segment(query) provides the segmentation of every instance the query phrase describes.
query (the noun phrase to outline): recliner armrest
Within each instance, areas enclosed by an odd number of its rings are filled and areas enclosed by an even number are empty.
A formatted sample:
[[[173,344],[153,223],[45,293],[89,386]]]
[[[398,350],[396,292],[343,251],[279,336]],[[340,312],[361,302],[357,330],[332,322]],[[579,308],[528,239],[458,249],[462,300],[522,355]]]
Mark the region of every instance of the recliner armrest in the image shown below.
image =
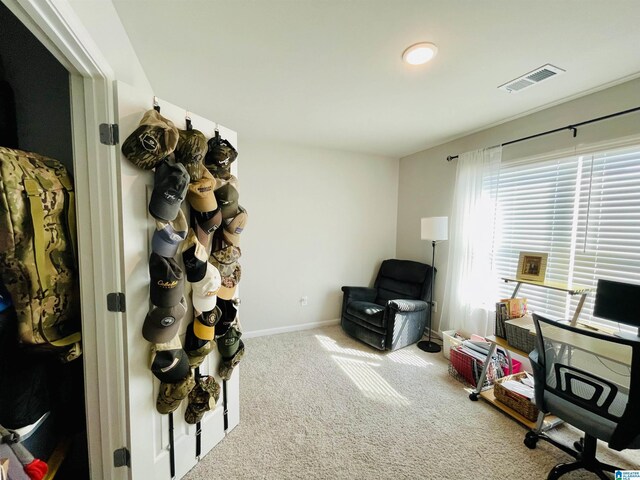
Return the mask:
[[[397,311],[406,312],[422,311],[428,309],[428,303],[424,301],[420,300],[398,299],[396,300],[390,300],[387,305],[391,308]]]
[[[373,288],[363,287],[344,286],[340,289],[345,293],[345,298],[348,302],[353,301],[363,301],[374,302],[377,295],[377,290]]]

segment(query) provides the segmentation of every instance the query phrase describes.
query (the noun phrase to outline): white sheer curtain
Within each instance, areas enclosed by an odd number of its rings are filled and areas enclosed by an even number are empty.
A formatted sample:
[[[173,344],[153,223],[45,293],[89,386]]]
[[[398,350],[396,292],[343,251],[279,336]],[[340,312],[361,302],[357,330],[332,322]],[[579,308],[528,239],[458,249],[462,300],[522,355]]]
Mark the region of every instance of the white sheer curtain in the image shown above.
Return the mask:
[[[483,335],[492,334],[494,322],[493,311],[497,295],[491,255],[494,231],[496,193],[502,150],[501,146],[468,152],[460,155],[458,161],[449,236],[448,270],[444,293],[444,299],[439,331],[456,330]]]

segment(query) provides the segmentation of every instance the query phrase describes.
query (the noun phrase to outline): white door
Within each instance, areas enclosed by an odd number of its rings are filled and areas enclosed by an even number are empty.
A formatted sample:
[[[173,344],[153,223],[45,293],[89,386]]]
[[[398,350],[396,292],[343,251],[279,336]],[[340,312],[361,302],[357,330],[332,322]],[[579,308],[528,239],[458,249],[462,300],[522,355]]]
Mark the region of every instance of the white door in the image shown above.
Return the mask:
[[[169,415],[159,415],[155,408],[159,384],[149,369],[150,345],[142,336],[141,331],[146,314],[150,306],[148,260],[151,252],[150,241],[155,226],[153,218],[148,214],[148,203],[153,185],[153,173],[136,167],[120,154],[120,199],[122,223],[122,245],[126,303],[124,356],[126,373],[126,407],[128,419],[128,444],[131,456],[131,478],[136,479],[171,479],[169,440]],[[153,92],[136,90],[127,84],[116,82],[117,113],[121,144],[138,125],[143,113],[153,107]],[[187,402],[183,401],[178,410],[173,414],[175,478],[182,478],[196,463],[196,427],[183,421]],[[201,457],[213,448],[225,436],[224,399],[222,394],[217,407],[205,415],[201,423]],[[237,367],[230,381],[226,382],[227,432],[239,423],[239,372]],[[173,121],[178,128],[186,129],[186,110],[159,99],[162,115]],[[214,135],[216,126],[214,122],[190,113],[193,128],[201,131],[208,139]],[[201,373],[214,375],[222,388],[222,382],[217,373],[219,359],[215,348],[201,366]],[[219,126],[221,136],[237,146],[236,132]],[[186,318],[182,326],[182,335],[188,323]]]

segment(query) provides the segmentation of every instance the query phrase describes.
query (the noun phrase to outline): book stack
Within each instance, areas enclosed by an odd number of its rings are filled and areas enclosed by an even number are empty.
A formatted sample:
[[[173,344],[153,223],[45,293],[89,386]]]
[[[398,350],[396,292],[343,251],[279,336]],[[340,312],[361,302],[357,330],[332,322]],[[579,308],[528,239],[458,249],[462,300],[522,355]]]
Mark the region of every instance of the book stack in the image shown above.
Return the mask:
[[[497,337],[506,338],[506,331],[504,322],[511,319],[523,317],[527,312],[527,299],[523,297],[521,298],[517,298],[503,299],[496,303],[496,313],[495,334]]]

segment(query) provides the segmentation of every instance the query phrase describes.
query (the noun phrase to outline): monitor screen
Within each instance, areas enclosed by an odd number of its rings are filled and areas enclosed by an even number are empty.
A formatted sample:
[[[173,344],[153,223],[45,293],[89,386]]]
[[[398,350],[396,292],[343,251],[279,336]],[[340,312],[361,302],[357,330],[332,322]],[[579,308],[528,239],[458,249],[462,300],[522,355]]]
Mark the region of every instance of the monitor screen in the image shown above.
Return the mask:
[[[640,293],[640,285],[624,283],[621,282],[599,279],[597,285],[593,315],[601,318],[618,322],[635,327],[640,327],[640,309],[639,305]]]

